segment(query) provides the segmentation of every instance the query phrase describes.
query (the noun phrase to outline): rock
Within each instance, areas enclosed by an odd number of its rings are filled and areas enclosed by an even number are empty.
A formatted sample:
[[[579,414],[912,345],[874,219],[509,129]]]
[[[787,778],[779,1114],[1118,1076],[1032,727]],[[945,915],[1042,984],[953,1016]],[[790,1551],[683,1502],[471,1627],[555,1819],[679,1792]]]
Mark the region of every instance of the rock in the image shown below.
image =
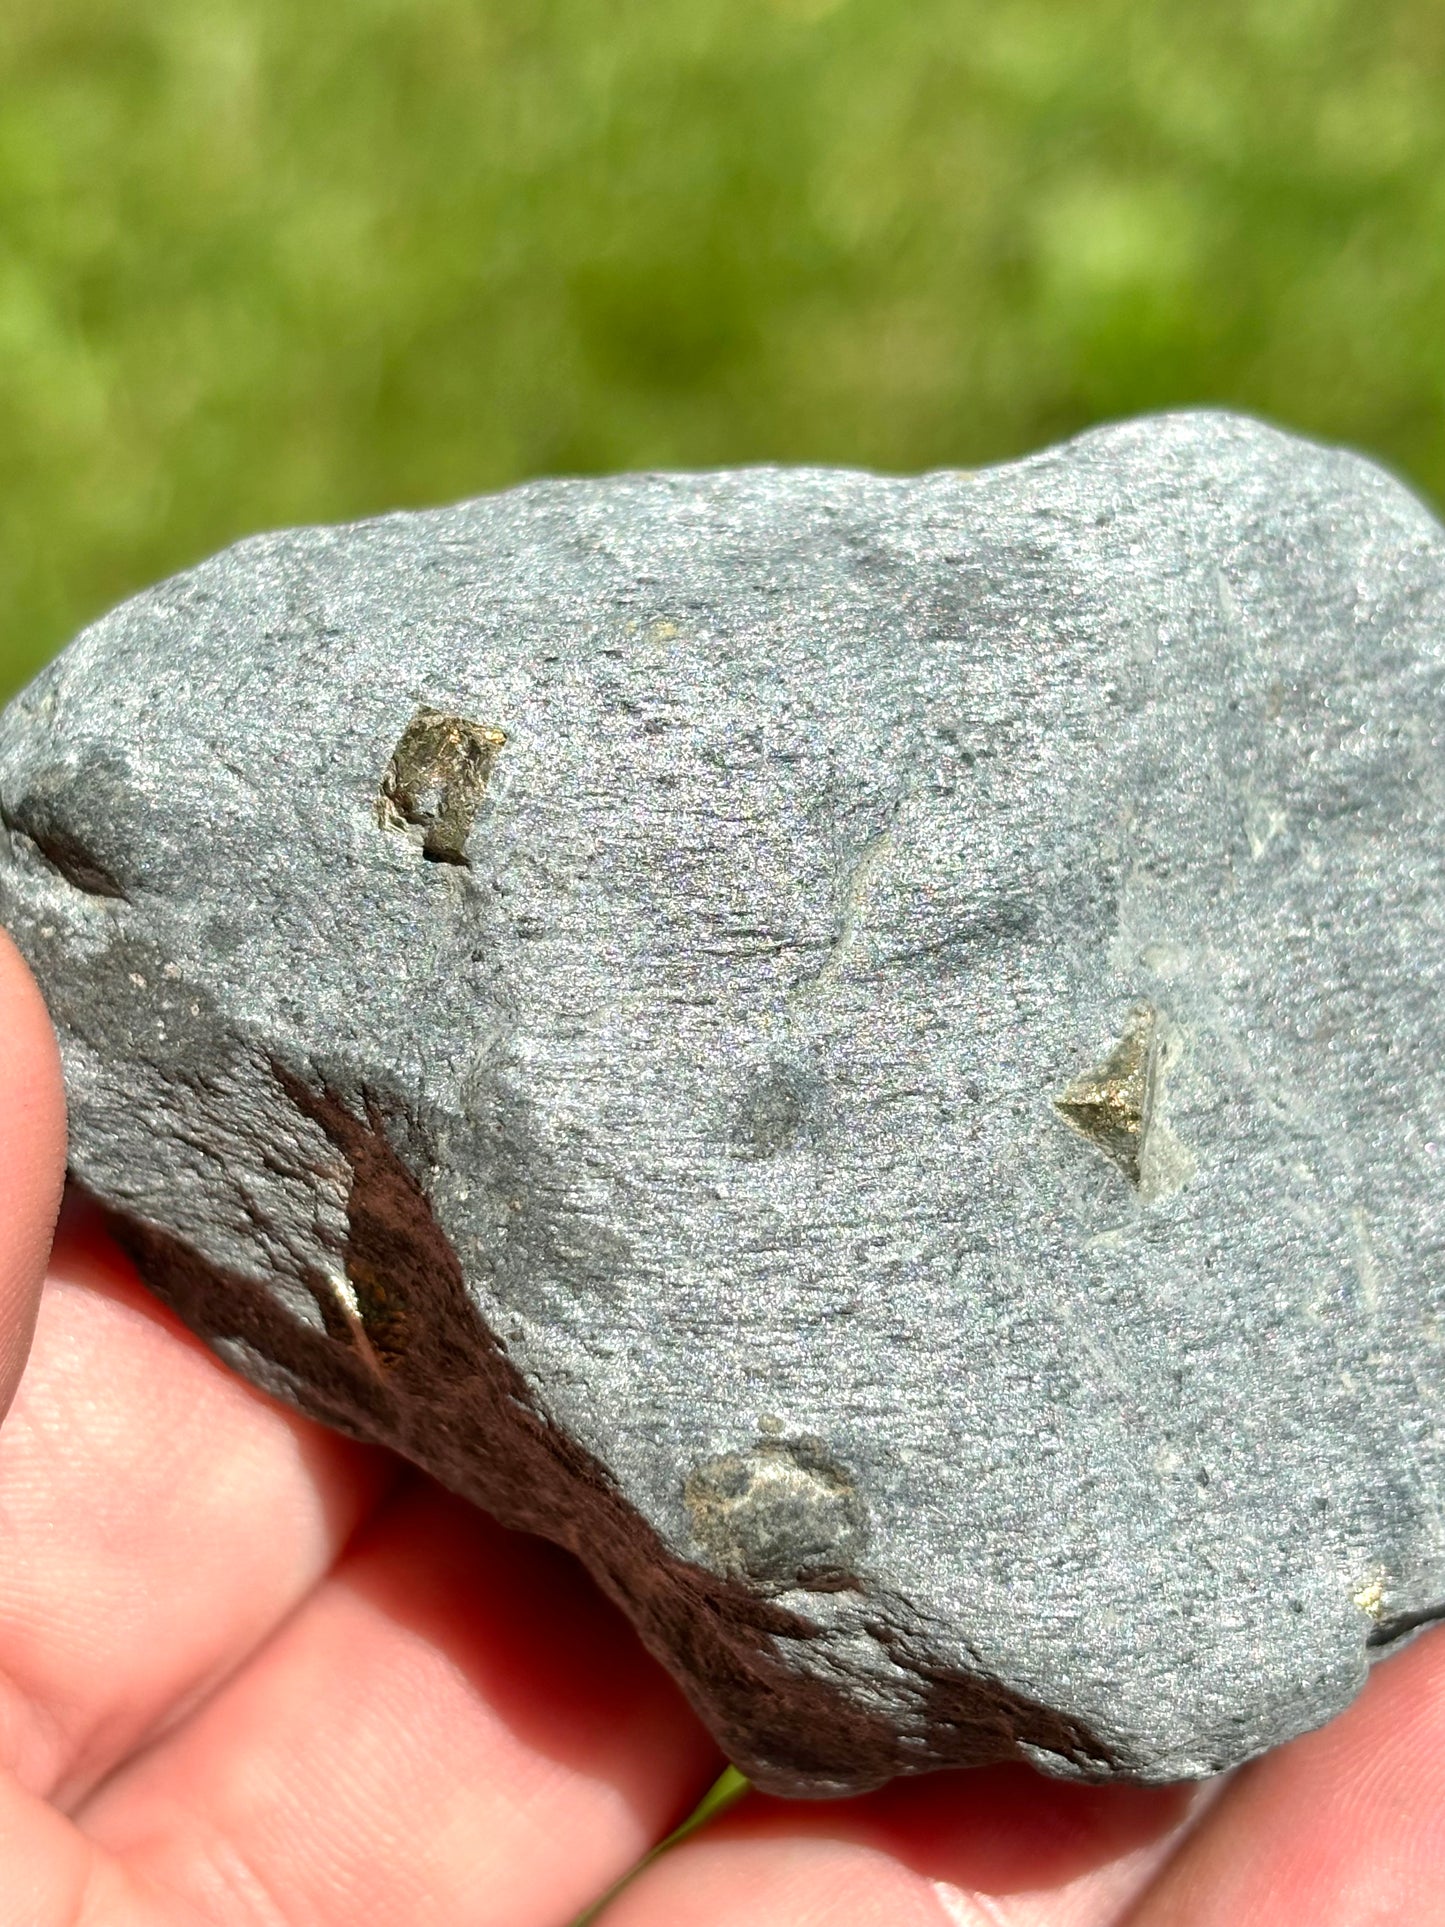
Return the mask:
[[[1401,486],[1366,462],[1221,414],[1126,423],[1003,469],[909,479],[782,469],[541,483],[447,510],[255,538],[132,601],[80,637],[0,722],[0,911],[42,980],[65,1045],[77,1180],[112,1209],[151,1283],[239,1371],[332,1426],[387,1443],[496,1514],[576,1550],[748,1774],[778,1793],[841,1794],[932,1767],[1022,1756],[1054,1774],[1160,1780],[1210,1774],[1326,1719],[1352,1699],[1372,1661],[1445,1609],[1445,1191],[1445,535]]]

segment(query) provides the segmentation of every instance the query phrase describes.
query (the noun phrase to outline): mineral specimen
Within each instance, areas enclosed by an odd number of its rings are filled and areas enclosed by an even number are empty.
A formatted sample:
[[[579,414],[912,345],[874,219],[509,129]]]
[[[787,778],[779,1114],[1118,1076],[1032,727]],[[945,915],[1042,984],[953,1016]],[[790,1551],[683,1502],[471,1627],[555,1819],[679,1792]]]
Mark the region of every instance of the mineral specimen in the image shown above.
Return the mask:
[[[152,1284],[240,1371],[329,1424],[389,1444],[489,1510],[576,1550],[748,1774],[780,1793],[841,1794],[935,1766],[1022,1756],[1057,1774],[1161,1780],[1208,1774],[1328,1718],[1355,1694],[1370,1663],[1445,1609],[1445,1135],[1445,535],[1401,486],[1367,462],[1219,413],[1125,423],[1006,468],[911,478],[786,469],[539,483],[451,509],[255,538],[130,602],[80,637],[0,721],[0,912],[41,978],[65,1046],[76,1180],[111,1208]]]

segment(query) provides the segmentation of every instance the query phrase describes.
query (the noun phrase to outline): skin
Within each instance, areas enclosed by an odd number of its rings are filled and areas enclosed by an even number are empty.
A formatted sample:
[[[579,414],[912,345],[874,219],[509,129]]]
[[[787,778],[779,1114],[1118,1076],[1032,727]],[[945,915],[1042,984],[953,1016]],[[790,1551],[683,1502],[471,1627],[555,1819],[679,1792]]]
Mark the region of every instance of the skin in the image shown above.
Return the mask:
[[[432,1927],[563,1927],[614,1885],[693,1805],[722,1763],[675,1689],[571,1560],[536,1540],[507,1533],[387,1457],[318,1430],[233,1379],[148,1296],[97,1220],[68,1210],[50,1250],[63,1171],[63,1106],[55,1047],[39,997],[11,946],[0,936],[0,1396],[11,1409],[0,1436],[0,1927],[387,1927],[422,1918]],[[933,1776],[856,1801],[808,1806],[751,1796],[643,1871],[602,1912],[614,1927],[1253,1927],[1373,1927],[1445,1917],[1445,1633],[1432,1633],[1377,1670],[1355,1707],[1328,1726],[1207,1789],[1073,1788],[1012,1768]]]

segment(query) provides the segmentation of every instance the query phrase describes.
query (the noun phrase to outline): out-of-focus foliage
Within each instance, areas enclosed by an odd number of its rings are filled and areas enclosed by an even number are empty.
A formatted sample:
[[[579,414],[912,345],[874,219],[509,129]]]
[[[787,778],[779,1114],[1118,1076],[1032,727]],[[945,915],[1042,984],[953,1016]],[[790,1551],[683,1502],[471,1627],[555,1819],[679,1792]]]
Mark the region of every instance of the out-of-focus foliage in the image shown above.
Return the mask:
[[[253,528],[443,500],[540,473],[799,458],[905,468],[1001,459],[1104,417],[1169,404],[1226,401],[1377,452],[1429,492],[1445,493],[1445,8],[1431,0],[598,0],[8,0],[0,16],[0,686],[10,687],[86,618],[125,592]]]

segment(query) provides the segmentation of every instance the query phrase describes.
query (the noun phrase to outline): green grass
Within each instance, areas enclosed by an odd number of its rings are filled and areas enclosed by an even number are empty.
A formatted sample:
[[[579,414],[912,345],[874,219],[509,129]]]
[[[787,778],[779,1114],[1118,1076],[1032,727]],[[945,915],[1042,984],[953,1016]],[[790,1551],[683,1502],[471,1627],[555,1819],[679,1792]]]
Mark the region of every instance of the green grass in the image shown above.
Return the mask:
[[[1445,9],[1417,0],[653,0],[10,0],[0,27],[0,690],[11,688],[85,620],[126,592],[254,528],[444,500],[540,473],[783,458],[902,468],[996,460],[1120,412],[1195,401],[1232,403],[1374,451],[1432,495],[1445,495]]]
[[[749,1782],[730,1765],[708,1791],[693,1812],[672,1832],[572,1923],[572,1927],[593,1927],[614,1899],[642,1872],[662,1855],[669,1852],[701,1827],[737,1803],[749,1789]]]

